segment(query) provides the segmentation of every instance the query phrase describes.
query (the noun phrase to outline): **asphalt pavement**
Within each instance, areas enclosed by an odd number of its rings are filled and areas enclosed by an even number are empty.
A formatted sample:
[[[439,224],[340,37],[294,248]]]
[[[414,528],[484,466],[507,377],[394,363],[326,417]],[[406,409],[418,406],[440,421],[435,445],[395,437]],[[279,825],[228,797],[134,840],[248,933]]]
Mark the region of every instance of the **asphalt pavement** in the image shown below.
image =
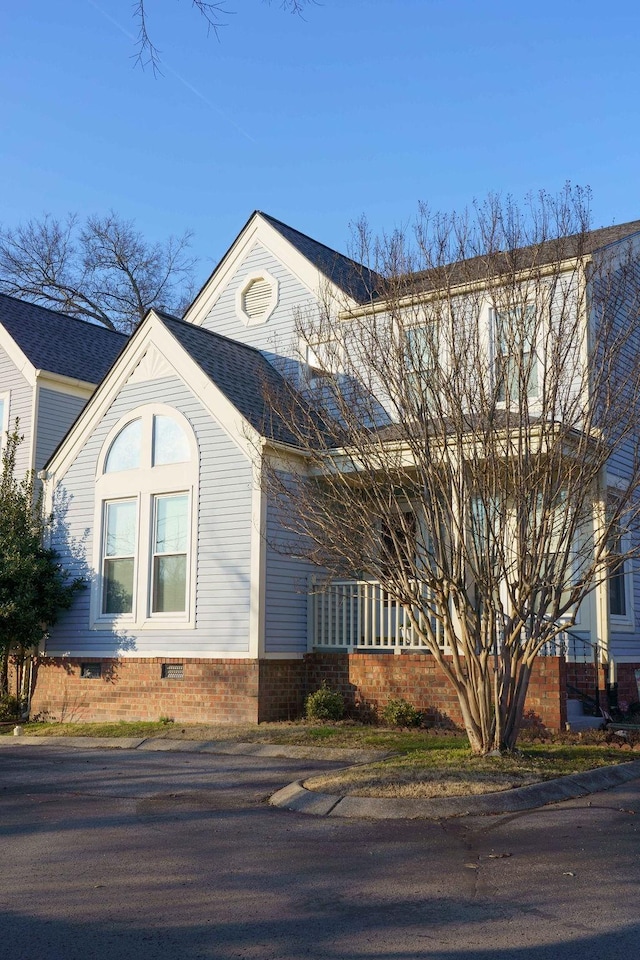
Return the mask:
[[[16,960],[558,960],[627,960],[637,955],[640,930],[637,892],[640,885],[640,778],[583,796],[509,813],[470,813],[436,819],[374,819],[370,816],[309,816],[268,803],[290,784],[353,761],[343,757],[281,756],[287,749],[250,744],[244,756],[242,747],[155,741],[93,745],[81,740],[1,738],[0,757],[0,955]]]

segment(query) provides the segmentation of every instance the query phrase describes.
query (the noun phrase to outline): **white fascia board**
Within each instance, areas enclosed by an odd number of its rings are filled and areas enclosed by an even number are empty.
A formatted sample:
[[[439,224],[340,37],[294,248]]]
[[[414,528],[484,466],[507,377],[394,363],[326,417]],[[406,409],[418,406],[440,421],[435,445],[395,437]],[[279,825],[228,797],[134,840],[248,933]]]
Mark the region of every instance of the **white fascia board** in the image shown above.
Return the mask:
[[[35,387],[36,381],[36,369],[15,341],[9,334],[0,321],[0,348],[3,349],[18,371],[25,379],[30,386]]]
[[[69,395],[88,399],[93,394],[96,389],[96,383],[77,379],[43,370],[39,369],[35,371],[40,387]]]
[[[201,325],[237,270],[256,242],[260,243],[296,277],[302,285],[306,287],[313,296],[319,297],[327,284],[343,298],[347,295],[331,281],[259,214],[256,214],[245,227],[183,317],[185,321]],[[356,301],[348,298],[349,307],[356,307]]]
[[[115,398],[152,343],[176,373],[193,392],[214,419],[237,446],[251,459],[260,446],[260,436],[188,354],[155,314],[151,312],[131,340],[76,421],[49,465],[47,473],[51,476],[63,476],[69,468],[95,428],[108,411]]]

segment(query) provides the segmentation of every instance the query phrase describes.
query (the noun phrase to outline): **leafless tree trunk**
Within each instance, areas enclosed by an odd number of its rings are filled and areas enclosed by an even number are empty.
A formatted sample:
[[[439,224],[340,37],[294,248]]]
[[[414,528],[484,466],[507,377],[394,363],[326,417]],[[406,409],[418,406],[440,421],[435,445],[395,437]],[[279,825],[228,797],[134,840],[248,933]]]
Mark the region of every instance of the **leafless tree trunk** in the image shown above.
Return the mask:
[[[294,432],[301,457],[274,457],[265,468],[265,485],[290,536],[283,548],[313,560],[330,576],[377,580],[405,611],[415,641],[429,650],[457,694],[470,744],[476,753],[513,749],[520,729],[528,685],[536,655],[575,623],[581,603],[605,579],[618,576],[638,550],[637,523],[640,476],[640,253],[631,240],[596,251],[597,236],[589,231],[585,196],[568,190],[556,199],[542,195],[525,210],[492,199],[463,216],[433,217],[422,208],[414,236],[395,235],[373,244],[362,224],[359,233],[363,260],[383,278],[370,302],[359,306],[329,298],[317,315],[299,316],[299,335],[310,347],[316,368],[291,385],[286,411],[281,398],[271,400]]]

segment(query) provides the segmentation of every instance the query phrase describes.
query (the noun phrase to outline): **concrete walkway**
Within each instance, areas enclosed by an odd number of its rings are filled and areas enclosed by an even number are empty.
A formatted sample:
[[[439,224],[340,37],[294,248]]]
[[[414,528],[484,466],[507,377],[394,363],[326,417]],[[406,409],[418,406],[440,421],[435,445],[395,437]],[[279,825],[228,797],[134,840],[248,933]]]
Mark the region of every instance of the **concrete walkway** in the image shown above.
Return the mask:
[[[428,799],[370,798],[322,794],[307,790],[298,780],[273,794],[269,801],[272,805],[306,814],[347,818],[392,819],[420,819],[439,820],[470,815],[497,814],[528,810],[606,790],[640,778],[640,760],[596,769],[510,790],[473,796]],[[24,745],[64,747],[79,749],[117,749],[221,754],[227,755],[336,761],[346,765],[370,763],[390,757],[391,752],[223,741],[200,741],[154,738],[40,737],[27,736],[2,736],[0,740],[0,750]]]

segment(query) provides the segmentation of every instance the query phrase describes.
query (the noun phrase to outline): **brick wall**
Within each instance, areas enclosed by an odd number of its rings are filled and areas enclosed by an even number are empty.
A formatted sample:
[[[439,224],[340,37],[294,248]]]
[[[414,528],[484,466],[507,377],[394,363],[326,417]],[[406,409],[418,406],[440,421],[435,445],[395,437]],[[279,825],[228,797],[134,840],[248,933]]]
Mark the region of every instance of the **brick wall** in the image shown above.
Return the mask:
[[[323,682],[343,692],[349,705],[371,709],[381,708],[391,697],[402,697],[416,706],[433,722],[462,724],[457,698],[430,655],[415,653],[396,655],[313,653],[301,660],[126,659],[103,661],[84,657],[82,663],[103,663],[100,679],[81,678],[81,662],[64,658],[39,658],[36,662],[31,714],[69,721],[158,720],[162,715],[180,722],[258,722],[293,719],[301,715],[306,694],[318,688]],[[551,730],[563,729],[566,721],[566,664],[559,658],[538,658],[532,675],[526,707],[527,722],[539,723]],[[162,663],[183,663],[183,680],[161,679]]]
[[[259,697],[258,722],[298,719],[302,715],[306,690],[306,666],[302,660],[261,660],[259,670]]]
[[[434,722],[462,724],[461,712],[454,690],[439,670],[433,658],[429,654],[411,653],[398,656],[391,654],[355,654],[315,653],[307,656],[307,690],[316,690],[325,681],[329,686],[342,692],[348,704],[352,707],[359,703],[374,709],[383,707],[390,698],[401,697],[411,703]],[[525,712],[527,723],[540,724],[550,730],[562,730],[566,723],[566,663],[560,658],[540,658],[535,663],[530,683]]]
[[[46,657],[37,659],[34,694],[32,698],[31,715],[65,721],[158,720],[162,715],[180,722],[258,722],[259,667],[257,661],[194,659],[146,659],[97,660],[83,657],[82,663],[102,663],[102,676],[98,679],[81,678],[81,661]],[[162,663],[183,663],[183,680],[161,678]]]

